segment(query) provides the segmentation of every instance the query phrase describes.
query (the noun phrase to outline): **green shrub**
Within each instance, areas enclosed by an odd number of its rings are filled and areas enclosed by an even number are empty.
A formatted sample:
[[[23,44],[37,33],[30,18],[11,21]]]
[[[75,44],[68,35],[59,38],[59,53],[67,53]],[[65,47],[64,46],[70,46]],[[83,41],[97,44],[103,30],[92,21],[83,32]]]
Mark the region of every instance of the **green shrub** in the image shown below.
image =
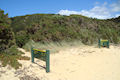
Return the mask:
[[[8,18],[8,14],[4,14],[4,11],[0,9],[0,52],[5,50],[9,48],[14,45],[15,45],[15,42],[14,33],[10,27],[10,23],[11,23],[10,19]]]
[[[21,32],[17,32],[15,36],[17,46],[22,47],[24,44],[25,46],[25,43],[29,41],[29,35],[25,33],[27,32],[23,31],[19,31]]]
[[[24,54],[22,52],[18,51],[16,46],[12,46],[3,52],[7,53],[5,54],[14,55],[12,56],[17,55]]]
[[[20,51],[18,51],[16,46],[13,46],[3,52],[0,52],[1,53],[0,56],[0,62],[1,62],[3,67],[7,66],[8,65],[9,65],[14,68],[17,69],[22,66],[18,61],[18,59],[21,60],[29,60],[30,58],[25,56],[21,56],[21,54],[24,54]]]

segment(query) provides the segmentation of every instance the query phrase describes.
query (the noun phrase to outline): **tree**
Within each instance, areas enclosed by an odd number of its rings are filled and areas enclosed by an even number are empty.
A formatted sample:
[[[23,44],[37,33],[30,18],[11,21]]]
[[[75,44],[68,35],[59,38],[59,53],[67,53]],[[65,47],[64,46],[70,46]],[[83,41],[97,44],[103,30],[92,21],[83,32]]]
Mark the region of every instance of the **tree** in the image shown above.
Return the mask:
[[[0,51],[4,51],[5,49],[9,48],[13,45],[15,45],[15,41],[14,34],[11,28],[10,27],[11,20],[8,18],[8,14],[4,14],[4,11],[0,9]]]

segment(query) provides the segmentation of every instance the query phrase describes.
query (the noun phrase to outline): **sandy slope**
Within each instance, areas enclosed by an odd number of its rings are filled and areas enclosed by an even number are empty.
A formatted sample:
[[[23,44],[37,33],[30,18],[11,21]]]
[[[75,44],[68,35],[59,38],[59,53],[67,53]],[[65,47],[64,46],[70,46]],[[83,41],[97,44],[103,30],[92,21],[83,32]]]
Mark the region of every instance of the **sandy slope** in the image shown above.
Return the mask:
[[[19,80],[19,77],[30,76],[32,77],[28,79],[35,80],[35,79],[38,80],[59,80],[120,80],[120,46],[110,46],[110,48],[109,49],[105,48],[96,48],[93,46],[81,46],[77,47],[70,47],[63,50],[61,50],[57,53],[53,54],[51,52],[50,59],[50,73],[46,73],[45,68],[44,70],[45,64],[45,62],[40,60],[36,59],[35,60],[36,63],[31,63],[31,61],[26,61],[22,60],[18,61],[23,64],[22,68],[16,71],[12,69],[8,70],[10,69],[4,68],[0,68],[0,71],[5,71],[6,69],[6,72],[1,74],[0,80]],[[22,51],[25,52],[25,55],[30,57],[31,55],[30,53],[25,51],[25,50],[18,48]],[[24,78],[20,79],[22,80]]]

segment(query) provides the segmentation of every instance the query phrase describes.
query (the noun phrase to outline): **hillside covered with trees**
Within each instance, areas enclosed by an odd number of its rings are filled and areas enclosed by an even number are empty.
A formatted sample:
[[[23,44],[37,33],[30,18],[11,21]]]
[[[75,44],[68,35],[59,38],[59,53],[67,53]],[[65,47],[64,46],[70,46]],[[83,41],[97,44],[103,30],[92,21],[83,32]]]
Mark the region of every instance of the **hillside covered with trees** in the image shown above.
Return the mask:
[[[2,62],[3,66],[7,66],[5,65],[9,64],[15,68],[17,69],[22,64],[18,63],[17,59],[30,59],[27,57],[23,57],[21,56],[22,52],[18,51],[17,48],[19,47],[23,47],[28,41],[32,40],[36,42],[46,43],[53,42],[58,42],[65,41],[70,42],[76,40],[78,40],[85,44],[92,44],[97,43],[98,39],[102,38],[103,39],[107,39],[111,41],[109,42],[116,44],[120,43],[120,17],[104,20],[90,18],[80,15],[75,15],[65,16],[57,14],[35,14],[22,16],[18,16],[9,18],[8,15],[9,14],[4,14],[4,11],[0,9],[0,61]]]
[[[21,47],[31,39],[37,42],[41,42],[43,43],[52,41],[55,42],[59,42],[63,40],[67,41],[80,40],[82,43],[87,44],[92,44],[98,41],[99,38],[106,39],[110,40],[111,43],[115,43],[115,44],[120,42],[120,23],[118,23],[120,18],[120,17],[106,20],[103,20],[90,18],[83,16],[79,15],[75,15],[65,16],[57,14],[35,14],[31,15],[19,16],[11,18],[12,22],[11,27],[13,30],[15,34],[16,42],[19,47]]]
[[[99,38],[106,39],[110,40],[111,43],[115,43],[115,44],[120,42],[120,17],[104,20],[90,18],[83,16],[79,15],[75,15],[65,16],[57,14],[35,14],[22,16],[18,16],[10,18],[8,18],[8,14],[4,14],[4,10],[0,10],[0,43],[1,43],[0,47],[0,51],[4,50],[11,47],[12,46],[17,44],[17,46],[21,47],[25,45],[29,40],[33,40],[36,42],[43,42],[41,43],[50,42],[59,42],[64,40],[67,41],[80,40],[82,43],[87,44],[92,44],[98,41]]]

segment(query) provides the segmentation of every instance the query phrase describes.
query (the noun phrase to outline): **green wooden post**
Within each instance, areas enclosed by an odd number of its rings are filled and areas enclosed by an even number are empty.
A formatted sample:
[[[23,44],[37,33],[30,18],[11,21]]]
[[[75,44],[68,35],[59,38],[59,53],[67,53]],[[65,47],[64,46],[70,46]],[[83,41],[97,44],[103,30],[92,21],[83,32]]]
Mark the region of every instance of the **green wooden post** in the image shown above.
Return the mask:
[[[31,48],[31,58],[33,59],[31,59],[34,64],[34,51],[32,46]]]
[[[50,51],[48,50],[46,50],[46,72],[50,72]]]
[[[106,41],[105,43],[104,40],[102,46],[105,47],[107,47]]]
[[[101,42],[99,38],[98,43],[99,49],[101,46]]]
[[[107,48],[109,48],[109,39],[107,43]]]

